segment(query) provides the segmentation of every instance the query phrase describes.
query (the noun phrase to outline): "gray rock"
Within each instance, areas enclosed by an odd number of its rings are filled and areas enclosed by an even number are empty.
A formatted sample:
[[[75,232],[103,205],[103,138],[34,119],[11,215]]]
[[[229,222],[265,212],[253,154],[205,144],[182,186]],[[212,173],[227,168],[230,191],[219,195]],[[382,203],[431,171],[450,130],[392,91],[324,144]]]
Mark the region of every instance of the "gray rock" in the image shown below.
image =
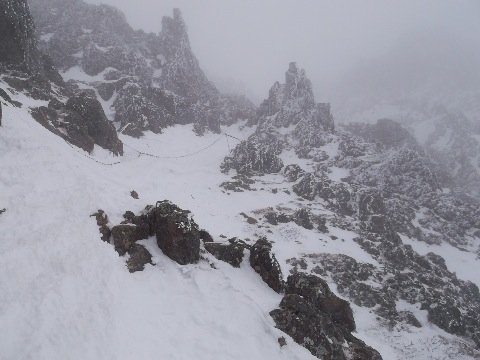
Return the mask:
[[[157,203],[153,211],[155,218],[155,232],[158,246],[163,252],[167,256],[181,265],[198,263],[200,256],[200,233],[198,226],[192,218],[189,211],[183,210],[177,206],[168,201],[162,201]]]
[[[283,279],[283,277],[280,266],[273,253],[272,252],[272,246],[266,238],[261,238],[254,244],[250,250],[250,265],[261,277],[266,284],[275,291],[279,293],[283,291],[285,285]]]

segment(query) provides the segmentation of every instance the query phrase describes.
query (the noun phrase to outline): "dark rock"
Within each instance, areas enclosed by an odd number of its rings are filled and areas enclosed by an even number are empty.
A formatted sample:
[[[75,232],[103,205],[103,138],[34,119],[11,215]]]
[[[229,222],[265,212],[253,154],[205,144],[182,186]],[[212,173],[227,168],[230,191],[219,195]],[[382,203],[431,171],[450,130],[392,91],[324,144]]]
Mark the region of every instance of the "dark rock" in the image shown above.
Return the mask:
[[[189,211],[183,210],[170,202],[165,200],[157,203],[154,210],[155,222],[155,231],[159,248],[171,259],[182,265],[196,263],[198,263],[200,256],[200,233],[198,226],[192,218]]]
[[[115,91],[115,84],[111,82],[103,82],[99,84],[98,84],[97,88],[99,96],[105,101],[107,101],[111,99]]]
[[[278,340],[278,342],[281,348],[282,347],[287,345],[287,343],[285,337],[281,336],[283,337],[279,337]]]
[[[143,226],[129,225],[117,225],[112,228],[112,233],[115,250],[119,253],[120,256],[124,255],[128,251],[132,248],[136,241],[144,239],[148,239],[149,235],[148,228]]]
[[[409,311],[400,311],[399,314],[400,318],[406,323],[412,326],[419,328],[423,327],[422,326],[421,324],[415,316],[414,314]]]
[[[251,174],[278,173],[283,167],[283,162],[278,156],[281,152],[283,148],[282,143],[274,133],[259,133],[259,136],[252,136],[246,141],[241,142],[233,151],[231,156],[226,157],[221,166],[222,172],[227,172],[231,169],[235,169],[240,174]]]
[[[365,230],[381,234],[384,233],[388,230],[388,226],[386,218],[386,210],[382,195],[378,191],[370,190],[369,191],[361,192],[358,197],[358,211],[359,219],[363,221],[363,225]]]
[[[109,242],[110,240],[111,235],[111,231],[108,225],[107,225],[109,221],[107,216],[104,212],[103,210],[98,210],[98,212],[91,215],[91,216],[95,216],[97,224],[99,227],[99,231],[102,235],[101,239],[106,242]]]
[[[319,311],[301,296],[294,294],[285,295],[280,304],[280,309],[273,310],[270,314],[274,320],[277,328],[283,331],[292,337],[294,341],[309,350],[312,354],[320,359],[344,359],[343,355],[342,346],[344,339],[342,332],[335,327],[330,320],[329,316]]]
[[[239,242],[235,242],[230,244],[226,244],[207,242],[204,245],[206,250],[219,260],[223,261],[228,263],[234,267],[239,268],[244,256],[244,252],[245,246]]]
[[[199,232],[200,236],[200,239],[205,243],[209,242],[213,242],[214,241],[212,236],[211,236],[209,232],[203,229],[202,228]]]
[[[288,182],[294,182],[296,181],[305,174],[305,172],[299,165],[295,164],[292,164],[288,165],[284,168],[283,173]]]
[[[86,96],[76,96],[68,99],[66,105],[66,109],[76,114],[75,119],[80,118],[83,125],[84,123],[88,130],[88,134],[94,139],[95,143],[104,148],[111,151],[115,155],[123,155],[123,143],[119,140],[114,126],[106,117],[102,107],[98,100],[90,98]]]
[[[244,217],[247,221],[247,223],[252,224],[250,225],[257,224],[258,221],[255,219],[249,216],[242,212],[242,213],[239,214]]]
[[[40,52],[38,51],[37,42],[35,34],[35,26],[32,18],[27,0],[3,0],[0,4],[0,42],[2,45],[0,49],[0,63],[22,68],[32,73],[39,72],[42,66]]]
[[[134,189],[130,194],[132,198],[137,199],[139,199],[139,195],[138,194]]]
[[[284,284],[282,272],[279,264],[271,250],[272,250],[272,246],[266,238],[261,238],[254,244],[250,250],[250,265],[261,277],[266,284],[275,291],[279,293],[283,291],[285,284]]]
[[[127,261],[127,266],[130,273],[144,270],[146,264],[150,264],[154,265],[152,262],[152,257],[148,250],[142,245],[134,243],[129,249],[128,254],[130,255]]]
[[[311,215],[309,211],[305,209],[299,209],[293,214],[292,218],[295,223],[299,226],[303,227],[310,230],[314,228],[314,226],[311,219]]]
[[[301,296],[319,310],[329,315],[336,326],[349,332],[354,331],[356,327],[352,311],[348,302],[339,298],[334,294],[331,291],[327,283],[319,277],[312,275],[307,275],[303,273],[298,273],[289,276],[287,280],[287,286],[285,290],[285,294],[296,294]]]
[[[2,209],[0,209],[0,214],[4,214],[2,213],[6,212],[6,208]]]

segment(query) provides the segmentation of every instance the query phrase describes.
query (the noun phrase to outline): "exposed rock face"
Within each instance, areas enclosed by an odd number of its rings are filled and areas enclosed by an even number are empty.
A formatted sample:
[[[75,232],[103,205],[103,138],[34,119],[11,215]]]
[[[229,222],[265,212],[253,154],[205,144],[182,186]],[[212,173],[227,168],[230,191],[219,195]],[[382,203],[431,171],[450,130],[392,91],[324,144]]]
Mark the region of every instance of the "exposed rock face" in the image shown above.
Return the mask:
[[[157,243],[159,247],[168,257],[182,265],[196,263],[200,260],[200,234],[198,226],[192,218],[190,212],[181,209],[175,205],[168,201],[157,202],[154,212],[155,216],[155,231],[157,239]]]
[[[88,133],[93,139],[95,143],[102,147],[111,151],[115,155],[123,155],[123,143],[119,140],[114,126],[106,117],[102,107],[98,100],[90,98],[86,96],[77,96],[69,98],[65,106],[66,109],[78,114],[86,125]]]
[[[270,314],[274,320],[278,328],[288,334],[299,344],[303,346],[320,359],[381,359],[381,354],[350,334],[355,328],[352,310],[347,302],[336,297],[330,290],[326,282],[316,276],[301,274],[290,275],[287,281],[286,293],[280,304],[280,309],[273,310]]]
[[[272,246],[266,238],[260,238],[250,250],[250,266],[258,273],[259,273],[265,283],[271,288],[278,293],[282,292],[285,286],[280,266],[273,253],[272,252]]]
[[[27,0],[2,0],[0,7],[0,42],[2,45],[0,49],[0,63],[14,66],[33,73],[40,71],[42,67],[41,58],[37,46],[37,42],[35,32],[35,26],[29,8]]]
[[[307,275],[303,273],[299,273],[288,276],[285,294],[294,294],[302,296],[307,301],[314,305],[318,309],[330,316],[333,323],[337,326],[350,332],[354,331],[356,327],[352,311],[348,302],[339,298],[334,294],[331,291],[327,283],[322,279],[313,275]]]
[[[114,126],[106,117],[101,104],[94,98],[89,97],[85,92],[79,95],[69,98],[65,105],[56,99],[51,100],[48,107],[40,107],[32,110],[32,116],[46,128],[70,142],[88,152],[92,151],[95,144],[110,151],[115,155],[123,155],[123,144],[119,139]]]
[[[162,22],[162,30],[159,35],[147,34],[142,31],[134,31],[127,23],[125,17],[119,10],[107,5],[92,5],[79,0],[31,0],[32,12],[40,30],[39,43],[42,49],[53,58],[55,64],[64,71],[76,66],[88,74],[99,79],[88,84],[97,89],[102,99],[112,101],[115,109],[115,121],[120,122],[120,131],[130,136],[139,137],[147,130],[158,134],[166,127],[176,124],[194,123],[197,134],[202,134],[206,131],[219,132],[221,123],[229,125],[246,116],[252,115],[252,111],[247,102],[241,103],[220,94],[213,84],[207,79],[191,49],[187,32],[180,10],[175,9],[172,17],[163,17]]]

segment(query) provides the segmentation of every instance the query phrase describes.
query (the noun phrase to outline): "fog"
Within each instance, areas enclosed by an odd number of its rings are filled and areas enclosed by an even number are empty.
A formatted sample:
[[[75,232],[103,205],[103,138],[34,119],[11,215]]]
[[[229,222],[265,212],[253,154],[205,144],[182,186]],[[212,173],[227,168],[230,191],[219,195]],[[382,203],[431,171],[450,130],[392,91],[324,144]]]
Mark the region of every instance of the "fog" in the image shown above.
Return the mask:
[[[92,3],[106,3],[120,8],[134,28],[157,33],[161,30],[161,18],[165,15],[171,16],[173,7],[180,7],[188,27],[191,45],[205,73],[224,91],[236,87],[246,92],[258,102],[267,96],[269,88],[277,80],[282,81],[289,62],[296,61],[299,67],[304,68],[312,81],[318,101],[328,101],[341,81],[349,73],[367,63],[381,63],[383,59],[393,60],[407,68],[412,63],[412,79],[417,77],[415,71],[423,72],[429,66],[413,66],[419,61],[440,61],[443,71],[449,72],[449,68],[462,68],[462,73],[480,73],[477,62],[480,45],[480,0],[413,0],[407,1],[373,0],[352,1],[300,0],[134,0],[87,0]],[[389,81],[395,81],[393,77],[388,75]]]

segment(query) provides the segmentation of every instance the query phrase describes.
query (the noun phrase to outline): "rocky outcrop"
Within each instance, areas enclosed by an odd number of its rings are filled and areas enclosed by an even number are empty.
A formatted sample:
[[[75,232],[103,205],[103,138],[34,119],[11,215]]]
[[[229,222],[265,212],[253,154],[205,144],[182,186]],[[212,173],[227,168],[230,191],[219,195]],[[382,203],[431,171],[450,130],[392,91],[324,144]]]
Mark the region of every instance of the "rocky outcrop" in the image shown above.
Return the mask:
[[[355,337],[351,333],[355,328],[353,313],[348,303],[332,293],[325,281],[313,275],[295,274],[288,277],[286,290],[279,309],[274,310],[270,313],[278,328],[292,337],[294,341],[308,349],[312,354],[320,359],[356,359],[363,360],[381,359],[380,354]]]
[[[285,286],[280,266],[273,253],[272,252],[272,244],[265,238],[261,238],[254,244],[250,250],[250,265],[261,277],[266,284],[275,291],[279,293],[282,292]]]
[[[280,172],[283,167],[283,161],[278,157],[283,149],[283,144],[276,135],[272,128],[272,132],[260,132],[251,137],[246,141],[242,142],[235,148],[230,156],[226,157],[221,166],[222,172],[227,172],[231,169],[235,170],[240,174],[251,175],[255,174],[274,173]]]
[[[103,148],[110,150],[115,155],[123,155],[123,144],[118,138],[114,125],[107,119],[100,103],[96,100],[83,95],[69,98],[65,106],[66,110],[76,113],[86,125],[88,133],[93,139],[96,144]]]
[[[163,252],[166,255],[173,260],[182,265],[197,263],[200,258],[200,234],[198,226],[192,218],[190,212],[180,208],[168,201],[157,202],[154,212],[155,222],[155,232],[158,246]]]
[[[123,144],[119,139],[113,123],[107,119],[101,105],[96,98],[89,97],[85,92],[77,96],[70,97],[65,104],[55,99],[51,100],[48,107],[40,107],[32,110],[32,116],[46,128],[70,142],[88,152],[92,151],[95,144],[110,151],[115,155],[123,155]]]

